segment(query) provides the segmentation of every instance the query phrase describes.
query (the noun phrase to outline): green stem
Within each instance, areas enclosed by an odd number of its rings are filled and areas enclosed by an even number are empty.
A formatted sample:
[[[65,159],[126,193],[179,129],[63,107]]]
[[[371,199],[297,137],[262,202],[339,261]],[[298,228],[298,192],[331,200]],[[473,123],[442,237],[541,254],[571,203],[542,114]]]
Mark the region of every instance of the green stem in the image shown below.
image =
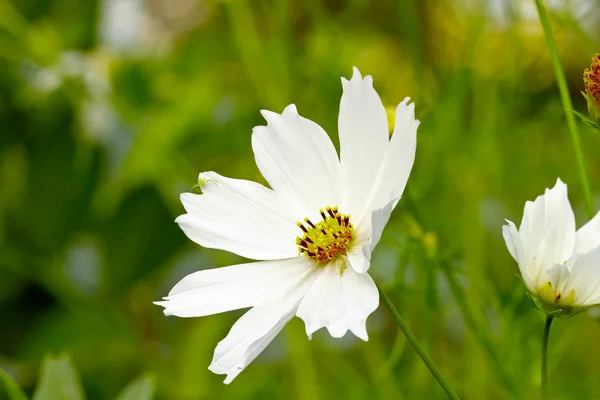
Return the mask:
[[[554,317],[550,316],[547,316],[543,333],[542,348],[541,376],[541,396],[542,400],[546,400],[548,397],[548,380],[547,353],[549,337],[550,330],[552,321]]]
[[[573,109],[572,103],[569,92],[565,76],[562,68],[545,7],[542,0],[535,0],[540,20],[544,31],[554,70],[570,133],[577,161],[580,179],[584,194],[584,198],[587,214],[590,219],[595,215],[592,194],[591,196],[590,187],[587,175],[577,127],[575,117],[569,110]]]
[[[445,380],[444,380],[439,371],[424,349],[410,330],[394,306],[389,298],[381,288],[379,285],[377,285],[380,295],[396,322],[399,328],[413,347],[434,377],[446,393],[449,399],[459,400],[459,398]]]

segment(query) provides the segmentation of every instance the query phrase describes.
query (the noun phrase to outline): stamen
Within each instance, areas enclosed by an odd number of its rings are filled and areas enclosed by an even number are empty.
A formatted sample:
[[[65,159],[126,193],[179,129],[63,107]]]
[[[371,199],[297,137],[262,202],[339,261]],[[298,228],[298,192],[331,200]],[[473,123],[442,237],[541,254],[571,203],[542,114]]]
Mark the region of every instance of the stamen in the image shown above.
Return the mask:
[[[308,233],[308,230],[301,224],[303,223],[298,222],[297,225],[306,233]]]
[[[296,238],[296,243],[299,247],[300,254],[305,254],[314,261],[320,263],[326,263],[335,258],[345,254],[352,243],[354,239],[354,230],[350,220],[350,216],[339,213],[338,207],[326,207],[318,211],[323,219],[315,225],[307,218],[303,219],[307,226],[300,222],[297,224],[302,230],[304,234],[300,237]]]

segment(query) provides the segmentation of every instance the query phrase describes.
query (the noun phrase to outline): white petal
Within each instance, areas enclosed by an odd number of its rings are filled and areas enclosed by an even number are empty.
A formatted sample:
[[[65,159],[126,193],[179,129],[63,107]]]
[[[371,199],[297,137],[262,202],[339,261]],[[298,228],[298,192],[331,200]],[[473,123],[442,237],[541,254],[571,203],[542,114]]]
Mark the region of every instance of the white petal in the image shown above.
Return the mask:
[[[259,355],[294,315],[295,307],[276,301],[253,308],[244,314],[233,326],[226,338],[217,345],[209,370],[217,374],[226,374],[227,376],[224,382],[228,384]]]
[[[287,206],[279,200],[274,192],[255,182],[226,178],[210,171],[199,176],[204,183],[201,195],[185,193],[180,196],[187,213],[178,217],[176,221],[191,240],[205,247],[226,250],[251,259],[266,260],[288,258],[297,256],[296,236],[300,233],[293,216],[287,211]]]
[[[252,143],[258,168],[274,190],[296,211],[297,221],[313,215],[321,208],[338,205],[340,200],[341,171],[336,151],[330,139],[321,127],[315,123],[299,116],[294,105],[289,105],[281,115],[268,111],[261,111],[268,124],[254,128],[252,138]]]
[[[520,261],[517,255],[518,241],[520,242],[520,238],[518,232],[515,225],[512,221],[506,220],[508,224],[503,226],[502,229],[503,237],[509,252],[515,261]]]
[[[378,95],[374,89],[371,76],[367,76],[363,79],[358,69],[354,68],[352,77],[350,81],[342,78],[343,91],[338,122],[340,139],[340,157],[345,194],[344,199],[344,208],[354,215],[361,212],[368,197],[386,150],[389,140],[387,117],[385,109]]]
[[[258,305],[278,297],[287,292],[305,278],[306,274],[314,270],[315,266],[305,257],[298,257],[290,259],[249,263],[200,271],[190,274],[176,284],[164,301],[155,303],[164,307],[164,315],[175,315],[181,317],[198,317]]]
[[[547,282],[546,271],[557,264],[563,264],[574,253],[575,237],[575,228],[574,215],[567,196],[567,187],[559,178],[554,188],[546,190],[544,195],[540,196],[533,202],[526,203],[522,221],[519,231],[524,250],[524,259],[531,276],[535,281],[536,286],[539,287]]]
[[[392,210],[395,205],[396,201],[392,201],[387,204],[381,208],[375,209],[372,211],[370,216],[371,222],[371,231],[372,235],[371,242],[371,248],[374,249],[378,243],[381,238],[384,229],[388,222],[391,215]],[[363,218],[363,223],[367,222]]]
[[[414,118],[414,103],[408,104],[410,98],[406,97],[403,102],[398,105],[396,112],[396,120],[393,135],[383,157],[368,200],[365,206],[364,212],[371,212],[385,207],[392,202],[390,213],[397,204],[404,190],[414,162],[416,149],[416,133],[420,122]]]
[[[553,291],[555,295],[560,293],[562,295],[568,295],[568,292],[564,291],[567,285],[570,277],[570,273],[569,268],[566,264],[557,264],[551,268],[547,272],[547,277],[548,281],[551,285]]]
[[[527,262],[525,260],[525,255],[523,245],[520,234],[513,222],[506,220],[508,224],[502,227],[503,238],[512,257],[517,261],[523,280],[530,291],[535,294],[537,291],[536,281],[537,275],[537,269],[534,271],[529,271]]]
[[[346,254],[346,261],[353,270],[361,274],[367,272],[370,267],[370,262],[372,251],[374,247],[372,240],[372,228],[369,220],[364,220],[361,224],[357,226],[355,233],[356,237],[355,237],[353,245]]]
[[[351,267],[358,273],[364,273],[368,271],[370,264],[371,254],[380,240],[382,233],[390,217],[395,201],[392,201],[383,207],[372,211],[365,217],[359,218],[357,225],[357,236],[355,245],[350,250],[347,255],[348,261]]]
[[[226,384],[230,383],[234,378],[258,356],[281,330],[286,323],[294,316],[301,298],[314,280],[315,274],[308,272],[301,281],[284,296],[263,304],[256,306],[243,315],[233,326],[227,336],[216,347],[212,362],[209,368],[212,372],[219,374],[227,374]]]
[[[576,238],[575,253],[586,253],[600,245],[600,212],[595,217],[579,229],[576,233]]]
[[[332,263],[324,268],[316,279],[298,307],[297,316],[304,320],[306,327],[306,331],[309,336],[322,327],[326,327],[333,337],[343,337],[347,330],[351,330],[356,336],[366,341],[368,337],[366,331],[366,319],[379,305],[379,296],[378,291],[371,277],[366,273],[360,274],[348,267],[340,268],[340,263]]]
[[[370,243],[365,243],[360,246],[355,246],[352,250],[347,253],[347,262],[352,269],[356,272],[362,274],[367,272],[370,267],[371,249]]]
[[[564,295],[567,296],[571,290],[575,291],[576,304],[579,306],[589,306],[600,303],[600,247],[598,247],[585,254],[576,254],[566,263],[570,270],[570,276],[567,284],[564,289]]]

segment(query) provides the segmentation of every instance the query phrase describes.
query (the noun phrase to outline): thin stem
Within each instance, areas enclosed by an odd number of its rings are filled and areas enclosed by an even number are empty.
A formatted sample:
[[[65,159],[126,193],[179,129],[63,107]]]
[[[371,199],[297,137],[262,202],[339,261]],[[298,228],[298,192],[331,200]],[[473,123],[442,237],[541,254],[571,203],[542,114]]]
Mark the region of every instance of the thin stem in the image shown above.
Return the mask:
[[[541,396],[542,400],[546,400],[548,397],[548,381],[547,352],[549,337],[550,330],[552,321],[555,318],[551,316],[547,316],[546,320],[543,334],[542,347],[542,352],[541,375]]]
[[[591,193],[580,142],[579,134],[574,114],[567,110],[573,109],[572,103],[569,92],[566,79],[561,65],[555,42],[552,33],[548,18],[547,13],[542,0],[535,0],[540,20],[544,31],[552,62],[569,129],[577,161],[580,179],[584,194],[584,198],[587,214],[590,219],[595,215],[593,201]]]
[[[399,328],[413,347],[434,377],[446,393],[449,399],[460,400],[457,395],[443,378],[437,368],[424,349],[410,330],[394,306],[389,298],[381,288],[379,285],[377,285],[380,295],[396,322]]]

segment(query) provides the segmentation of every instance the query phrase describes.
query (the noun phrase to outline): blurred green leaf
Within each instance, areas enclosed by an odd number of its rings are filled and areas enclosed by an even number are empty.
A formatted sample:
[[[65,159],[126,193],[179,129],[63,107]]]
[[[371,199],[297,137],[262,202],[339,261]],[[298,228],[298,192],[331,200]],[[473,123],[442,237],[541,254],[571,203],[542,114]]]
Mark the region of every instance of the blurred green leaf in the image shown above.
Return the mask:
[[[107,261],[106,265],[110,276],[113,291],[118,292],[126,289],[161,265],[181,245],[183,237],[174,221],[174,217],[165,206],[157,190],[153,187],[145,186],[132,194],[124,200],[107,229],[106,235]],[[139,226],[148,227],[140,233]]]
[[[0,27],[5,29],[9,32],[15,37],[21,39],[26,37],[29,26],[27,21],[8,1],[4,0],[0,0]]]
[[[152,377],[147,376],[143,376],[134,380],[125,387],[118,395],[115,400],[149,400],[153,398],[154,390],[154,381]]]
[[[54,358],[48,355],[43,361],[40,381],[33,396],[33,400],[83,400],[85,397],[80,382],[78,374],[73,366],[69,356],[64,355]]]
[[[566,110],[574,114],[580,118],[594,133],[600,133],[600,125],[581,113],[571,109]]]
[[[10,400],[27,400],[27,397],[19,387],[17,384],[5,371],[0,369],[0,398]]]

